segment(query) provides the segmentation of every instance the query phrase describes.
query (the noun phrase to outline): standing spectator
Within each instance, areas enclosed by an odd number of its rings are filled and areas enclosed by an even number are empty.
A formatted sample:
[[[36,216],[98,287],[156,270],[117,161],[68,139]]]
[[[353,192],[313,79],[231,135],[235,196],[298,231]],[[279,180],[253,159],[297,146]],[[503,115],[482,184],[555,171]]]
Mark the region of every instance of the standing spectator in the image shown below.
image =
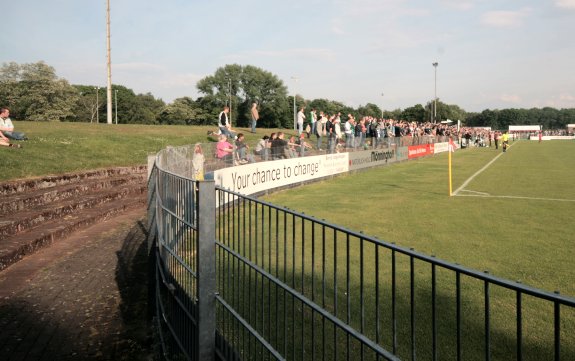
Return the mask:
[[[311,129],[311,133],[316,134],[316,126],[317,116],[316,111],[315,109],[311,109],[310,115]],[[309,136],[308,137],[309,139]]]
[[[353,116],[350,114],[348,114],[348,118],[345,124],[344,125],[344,133],[346,137],[346,149],[350,149],[354,147],[354,134],[355,122]]]
[[[256,126],[257,122],[259,119],[259,113],[257,107],[258,106],[257,102],[253,102],[252,104],[251,113],[251,119],[252,117],[251,126],[251,131],[252,133],[256,133]]]
[[[297,125],[298,135],[301,135],[303,132],[303,124],[306,117],[305,116],[304,111],[305,107],[301,107],[298,113],[297,114]]]
[[[326,123],[325,126],[325,130],[327,138],[327,147],[328,153],[335,153],[336,134],[335,127],[335,120],[336,116],[332,116]]]
[[[196,143],[194,147],[194,151],[192,159],[193,180],[204,180],[204,165],[205,159],[202,148],[200,143]]]
[[[8,108],[0,108],[0,130],[4,136],[10,139],[17,140],[28,140],[27,136],[23,133],[14,131],[14,126],[10,118],[9,119],[10,112]]]
[[[401,146],[401,138],[403,134],[403,130],[400,124],[401,123],[396,122],[394,126],[394,131],[395,143],[397,147]]]
[[[339,142],[340,139],[342,139],[341,122],[341,113],[338,112],[334,120],[334,128],[337,141]]]
[[[364,148],[366,139],[367,129],[365,124],[366,120],[365,116],[357,122],[355,129],[355,133],[356,147]]]
[[[321,112],[320,110],[320,117],[316,122],[316,128],[317,144],[317,148],[320,152],[321,151],[322,141],[322,137],[326,135],[326,132],[325,125],[328,121],[328,119],[322,110]]]
[[[498,131],[495,131],[494,134],[494,142],[496,150],[498,150],[498,149],[500,134]]]

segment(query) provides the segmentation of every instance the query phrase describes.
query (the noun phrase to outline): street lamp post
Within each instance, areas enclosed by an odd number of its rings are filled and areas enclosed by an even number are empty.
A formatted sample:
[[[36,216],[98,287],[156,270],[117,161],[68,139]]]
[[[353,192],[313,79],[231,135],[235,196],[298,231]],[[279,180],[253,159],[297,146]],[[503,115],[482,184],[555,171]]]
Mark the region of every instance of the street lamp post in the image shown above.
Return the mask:
[[[384,111],[383,106],[383,101],[382,99],[382,103],[381,116],[382,121],[383,119],[383,115]],[[382,98],[383,100],[384,94],[384,93],[381,93]]]
[[[118,102],[117,95],[118,90],[116,88],[115,93],[115,123],[117,126],[118,122],[118,105],[117,100]]]
[[[294,130],[298,129],[297,128],[297,118],[296,99],[296,90],[294,85],[293,107],[294,121]],[[296,85],[299,77],[293,76],[290,78],[293,80],[295,80]]]
[[[437,122],[436,121],[436,117],[437,101],[437,70],[438,62],[435,62],[431,64],[434,66],[435,79],[434,92],[434,104],[433,119],[433,123]]]
[[[98,96],[99,91],[99,87],[94,88],[96,89],[96,123],[99,123],[99,94]]]
[[[229,121],[231,127],[232,121],[232,93],[231,82],[231,78],[228,78],[228,85],[229,103]]]

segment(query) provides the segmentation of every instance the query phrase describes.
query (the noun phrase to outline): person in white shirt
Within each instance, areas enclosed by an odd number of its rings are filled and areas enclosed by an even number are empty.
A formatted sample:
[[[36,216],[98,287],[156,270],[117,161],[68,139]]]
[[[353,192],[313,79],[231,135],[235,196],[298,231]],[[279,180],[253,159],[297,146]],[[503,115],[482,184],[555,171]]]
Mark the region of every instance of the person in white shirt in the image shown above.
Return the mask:
[[[298,135],[301,135],[303,132],[303,124],[306,117],[304,113],[304,107],[301,107],[298,113],[297,114],[297,125]]]
[[[0,130],[4,137],[15,140],[28,140],[27,136],[23,133],[14,131],[14,126],[10,118],[9,119],[10,112],[8,108],[0,108]]]

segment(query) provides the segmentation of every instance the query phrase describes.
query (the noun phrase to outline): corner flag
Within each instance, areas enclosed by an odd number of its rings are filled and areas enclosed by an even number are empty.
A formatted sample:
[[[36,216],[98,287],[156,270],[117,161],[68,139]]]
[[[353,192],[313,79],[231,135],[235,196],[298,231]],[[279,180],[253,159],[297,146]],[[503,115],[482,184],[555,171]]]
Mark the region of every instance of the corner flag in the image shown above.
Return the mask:
[[[454,152],[457,147],[453,140],[453,139],[450,138],[449,141],[449,146],[448,144],[449,150],[449,152]]]
[[[451,153],[454,152],[457,147],[452,138],[449,139],[448,150],[448,168],[449,188],[449,196],[452,196],[452,166],[451,168],[452,160],[451,161],[452,156]]]

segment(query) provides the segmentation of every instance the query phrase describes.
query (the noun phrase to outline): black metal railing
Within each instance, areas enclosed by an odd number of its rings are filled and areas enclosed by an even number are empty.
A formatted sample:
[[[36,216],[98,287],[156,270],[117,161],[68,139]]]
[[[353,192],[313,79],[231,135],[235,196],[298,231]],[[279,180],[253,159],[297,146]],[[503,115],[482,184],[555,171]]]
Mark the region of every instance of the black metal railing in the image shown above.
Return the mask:
[[[220,206],[217,212],[217,262],[219,301],[224,307],[218,313],[218,331],[229,341],[225,355],[240,354],[245,359],[258,359],[263,354],[270,358],[343,360],[376,359],[436,360],[441,359],[472,360],[508,359],[527,360],[569,360],[575,358],[575,299],[543,291],[421,254],[290,210],[222,189],[217,189]],[[252,344],[239,336],[245,333],[265,346],[256,353],[248,347]]]
[[[151,250],[155,251],[156,269],[155,295],[158,331],[166,359],[266,360],[270,359],[323,360],[492,360],[575,360],[575,299],[540,290],[447,262],[287,209],[217,187],[213,181],[197,182],[164,170],[159,160],[150,177]]]

